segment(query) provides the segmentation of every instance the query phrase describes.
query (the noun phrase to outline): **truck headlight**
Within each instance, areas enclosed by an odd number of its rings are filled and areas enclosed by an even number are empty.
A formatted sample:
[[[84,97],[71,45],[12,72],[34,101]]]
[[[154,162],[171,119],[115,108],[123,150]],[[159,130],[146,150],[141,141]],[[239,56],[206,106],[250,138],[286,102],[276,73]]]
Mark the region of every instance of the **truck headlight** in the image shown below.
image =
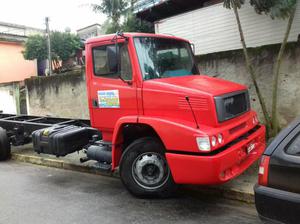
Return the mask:
[[[210,141],[209,137],[207,136],[205,137],[197,137],[196,140],[198,147],[198,148],[200,151],[209,152],[211,150]]]

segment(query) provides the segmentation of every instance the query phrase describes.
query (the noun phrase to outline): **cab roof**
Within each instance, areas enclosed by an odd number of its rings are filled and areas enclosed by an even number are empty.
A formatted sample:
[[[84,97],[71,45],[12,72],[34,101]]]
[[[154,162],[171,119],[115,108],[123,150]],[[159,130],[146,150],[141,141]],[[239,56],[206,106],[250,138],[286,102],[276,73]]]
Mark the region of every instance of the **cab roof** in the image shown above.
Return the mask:
[[[174,39],[182,41],[189,42],[188,40],[181,38],[166,34],[162,34],[144,33],[123,33],[124,36],[129,38],[138,37],[150,37],[163,38]],[[94,43],[98,42],[107,41],[113,39],[113,37],[117,34],[108,34],[106,35],[102,35],[95,37],[87,39],[86,44]]]

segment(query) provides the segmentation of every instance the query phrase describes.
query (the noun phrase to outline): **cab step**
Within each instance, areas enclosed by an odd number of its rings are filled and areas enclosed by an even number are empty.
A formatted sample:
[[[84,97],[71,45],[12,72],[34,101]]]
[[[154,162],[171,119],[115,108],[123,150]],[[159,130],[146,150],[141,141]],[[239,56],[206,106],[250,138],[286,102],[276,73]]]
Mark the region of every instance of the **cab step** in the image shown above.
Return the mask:
[[[93,167],[93,168],[97,170],[105,171],[106,172],[110,172],[112,167],[111,164],[104,163],[98,162],[97,162],[91,166]]]

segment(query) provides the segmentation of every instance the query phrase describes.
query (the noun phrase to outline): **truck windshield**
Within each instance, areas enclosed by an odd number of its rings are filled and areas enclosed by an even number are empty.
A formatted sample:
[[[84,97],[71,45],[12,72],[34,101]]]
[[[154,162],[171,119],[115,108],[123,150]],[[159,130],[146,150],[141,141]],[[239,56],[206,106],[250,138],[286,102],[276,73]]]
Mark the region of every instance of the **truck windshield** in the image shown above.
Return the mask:
[[[172,77],[185,76],[190,75],[199,74],[198,69],[194,61],[194,59],[189,43],[173,39],[162,38],[148,37],[135,37],[134,40],[135,45],[142,73],[145,80],[152,79]]]

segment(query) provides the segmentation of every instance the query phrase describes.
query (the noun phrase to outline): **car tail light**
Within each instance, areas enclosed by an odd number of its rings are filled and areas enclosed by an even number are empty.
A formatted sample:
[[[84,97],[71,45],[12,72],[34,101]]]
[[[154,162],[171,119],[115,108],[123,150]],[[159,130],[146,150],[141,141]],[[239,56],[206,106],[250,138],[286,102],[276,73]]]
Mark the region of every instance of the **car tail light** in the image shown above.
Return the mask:
[[[258,182],[259,185],[267,186],[268,184],[268,179],[269,167],[270,157],[268,156],[263,155],[260,161],[259,169]]]

